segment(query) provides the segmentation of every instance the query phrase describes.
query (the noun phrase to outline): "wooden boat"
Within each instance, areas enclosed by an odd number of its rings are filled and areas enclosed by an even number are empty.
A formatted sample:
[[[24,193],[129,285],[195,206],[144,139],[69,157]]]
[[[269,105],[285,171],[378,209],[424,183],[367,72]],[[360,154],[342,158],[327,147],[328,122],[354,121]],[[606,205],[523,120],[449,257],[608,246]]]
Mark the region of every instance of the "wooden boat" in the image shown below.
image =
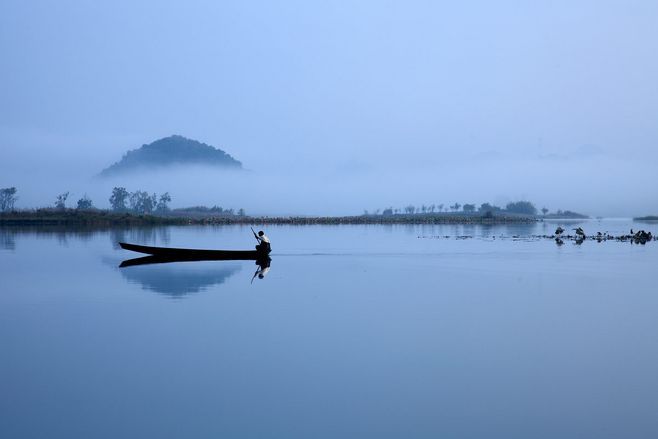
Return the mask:
[[[253,250],[209,250],[195,249],[173,248],[146,246],[119,242],[119,244],[123,249],[158,257],[164,259],[187,261],[198,260],[257,260],[269,258],[268,252]]]

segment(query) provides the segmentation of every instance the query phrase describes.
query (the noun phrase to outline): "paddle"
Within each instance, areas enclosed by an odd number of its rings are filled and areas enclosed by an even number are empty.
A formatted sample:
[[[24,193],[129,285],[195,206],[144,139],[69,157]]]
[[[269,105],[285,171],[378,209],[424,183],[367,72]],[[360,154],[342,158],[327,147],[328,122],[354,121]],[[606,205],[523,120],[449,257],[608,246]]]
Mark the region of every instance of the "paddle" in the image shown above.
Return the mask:
[[[260,242],[259,238],[255,231],[254,231],[253,227],[250,227],[251,230],[258,242]]]

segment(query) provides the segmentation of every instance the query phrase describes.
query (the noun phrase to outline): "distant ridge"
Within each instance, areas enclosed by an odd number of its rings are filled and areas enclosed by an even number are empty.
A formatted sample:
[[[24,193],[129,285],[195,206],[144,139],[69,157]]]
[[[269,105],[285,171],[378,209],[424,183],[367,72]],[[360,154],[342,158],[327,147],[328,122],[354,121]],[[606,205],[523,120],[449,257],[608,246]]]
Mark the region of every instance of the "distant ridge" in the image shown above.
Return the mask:
[[[242,164],[224,151],[201,142],[178,135],[172,135],[141,146],[140,148],[128,151],[120,160],[102,171],[99,176],[106,177],[127,173],[139,170],[151,170],[173,165],[205,165],[228,169],[238,170],[242,169]]]

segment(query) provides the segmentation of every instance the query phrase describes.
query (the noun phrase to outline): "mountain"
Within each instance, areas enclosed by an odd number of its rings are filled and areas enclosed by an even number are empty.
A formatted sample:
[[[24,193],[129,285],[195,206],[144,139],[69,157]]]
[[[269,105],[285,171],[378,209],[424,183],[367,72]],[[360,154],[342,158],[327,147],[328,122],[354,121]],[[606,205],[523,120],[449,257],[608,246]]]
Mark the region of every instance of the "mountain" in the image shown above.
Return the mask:
[[[102,171],[100,175],[106,177],[139,170],[151,170],[172,165],[206,165],[220,168],[236,170],[242,169],[242,163],[220,149],[179,135],[172,135],[141,146],[140,148],[129,151],[117,162]]]

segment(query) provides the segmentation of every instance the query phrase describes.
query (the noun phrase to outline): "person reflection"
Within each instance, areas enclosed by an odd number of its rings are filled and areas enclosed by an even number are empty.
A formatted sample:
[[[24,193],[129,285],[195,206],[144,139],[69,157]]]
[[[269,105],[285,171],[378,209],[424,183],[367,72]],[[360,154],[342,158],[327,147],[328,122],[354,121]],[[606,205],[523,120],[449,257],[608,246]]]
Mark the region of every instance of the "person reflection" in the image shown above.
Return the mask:
[[[253,276],[251,281],[253,284],[253,280],[257,277],[260,279],[264,279],[265,276],[269,273],[271,260],[270,258],[266,258],[268,259],[258,260],[255,262],[258,267]]]

